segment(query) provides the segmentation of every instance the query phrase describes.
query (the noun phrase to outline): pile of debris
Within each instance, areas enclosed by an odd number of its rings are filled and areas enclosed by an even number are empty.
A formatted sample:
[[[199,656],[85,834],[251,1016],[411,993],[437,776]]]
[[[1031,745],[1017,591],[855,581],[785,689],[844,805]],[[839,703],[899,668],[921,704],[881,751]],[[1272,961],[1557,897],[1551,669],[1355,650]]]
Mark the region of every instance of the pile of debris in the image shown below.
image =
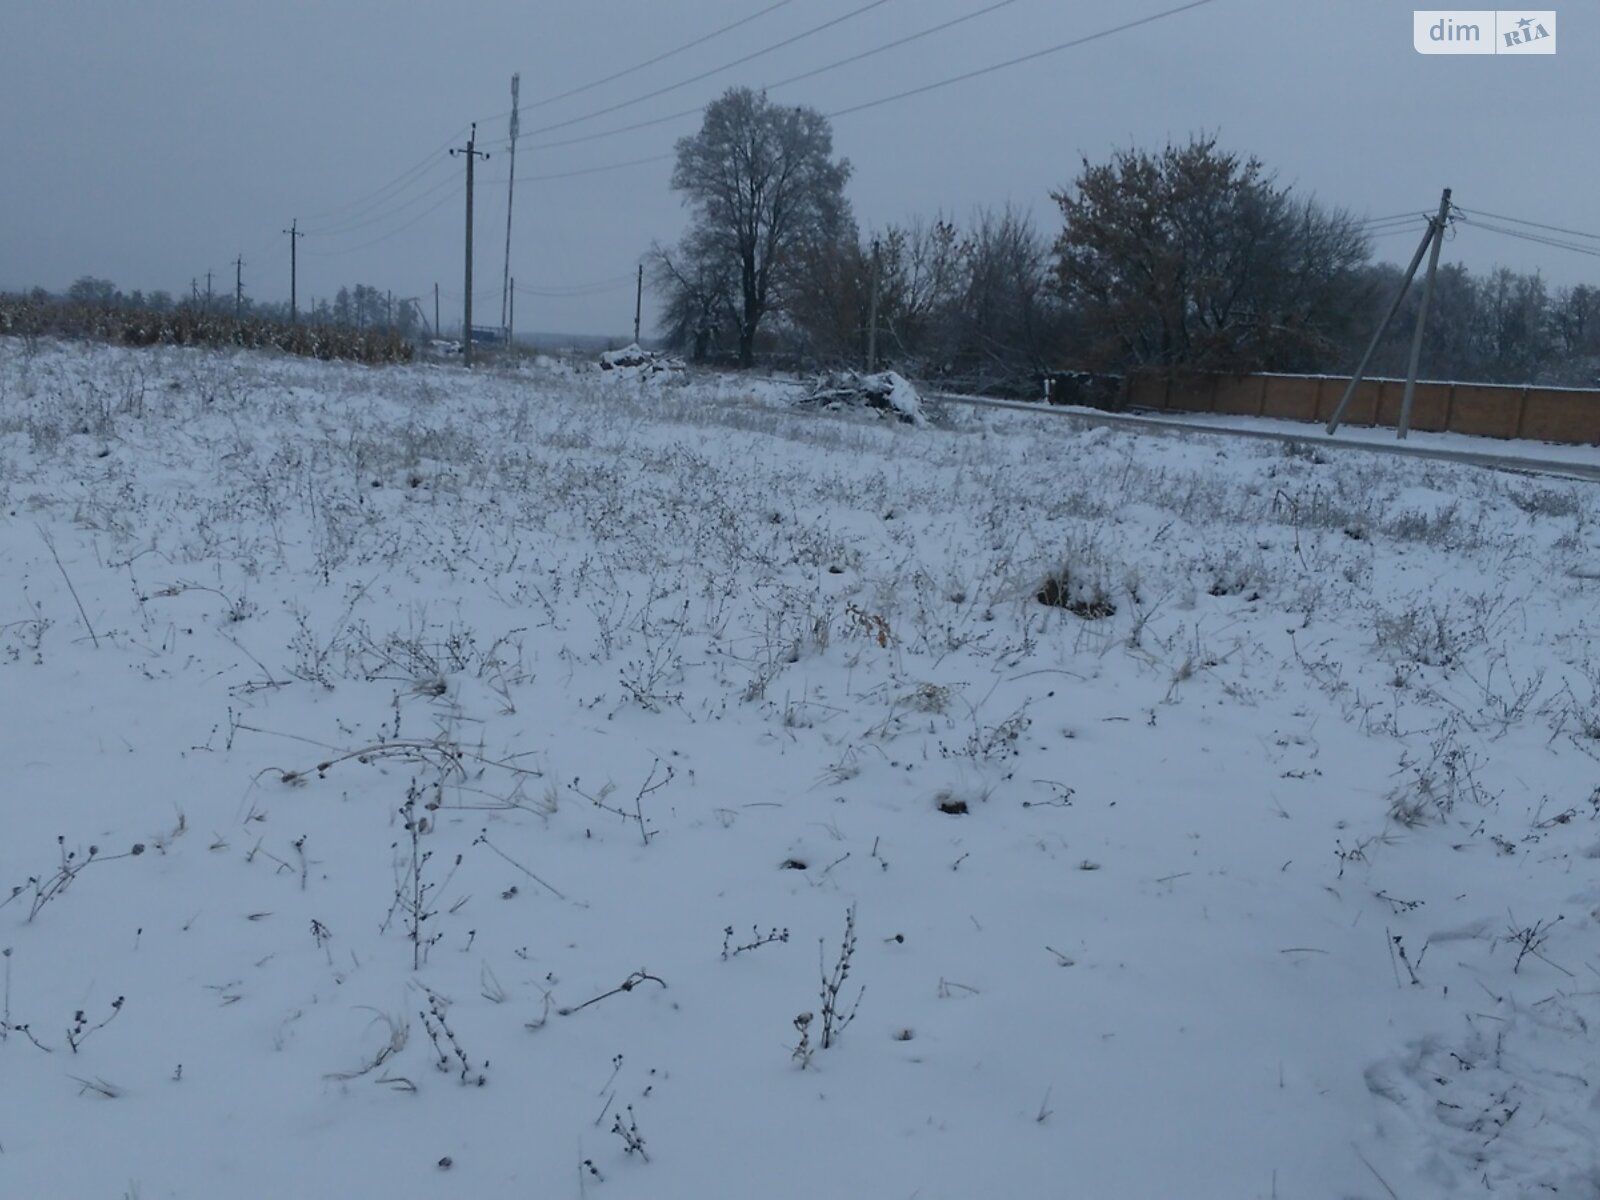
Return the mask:
[[[599,364],[602,371],[615,372],[620,376],[631,376],[642,380],[661,375],[672,375],[683,371],[684,363],[679,359],[664,352],[646,350],[634,343],[624,348],[605,352],[600,355]]]
[[[849,408],[865,408],[891,415],[906,423],[921,426],[927,423],[922,398],[913,385],[893,371],[868,375],[852,372],[842,372],[823,376],[801,403],[834,409]]]

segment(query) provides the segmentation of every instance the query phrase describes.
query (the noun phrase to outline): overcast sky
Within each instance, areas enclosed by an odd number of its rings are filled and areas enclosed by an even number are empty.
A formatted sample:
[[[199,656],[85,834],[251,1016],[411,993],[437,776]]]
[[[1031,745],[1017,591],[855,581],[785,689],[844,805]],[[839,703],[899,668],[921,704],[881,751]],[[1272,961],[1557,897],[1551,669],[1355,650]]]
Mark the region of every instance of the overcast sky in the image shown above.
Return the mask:
[[[64,288],[82,274],[179,294],[211,270],[216,290],[231,292],[237,255],[249,297],[288,299],[290,219],[300,220],[300,304],[358,282],[429,300],[440,284],[446,325],[460,321],[464,168],[446,155],[474,119],[491,160],[477,169],[475,321],[498,324],[505,236],[509,78],[520,71],[522,114],[511,256],[517,328],[606,333],[631,330],[634,268],[654,238],[669,243],[682,233],[686,212],[668,184],[674,140],[699,128],[695,115],[560,147],[549,144],[696,108],[735,84],[763,87],[991,6],[996,0],[877,0],[826,0],[474,0],[473,4],[323,0],[3,0],[0,40],[0,288]],[[1059,217],[1048,193],[1072,182],[1080,160],[1218,130],[1225,147],[1257,155],[1285,182],[1367,217],[1431,210],[1447,185],[1461,207],[1600,234],[1600,25],[1593,0],[1560,8],[1556,56],[1419,56],[1412,47],[1412,7],[1389,0],[1217,0],[1053,55],[834,120],[835,149],[855,166],[848,192],[862,227],[1013,202],[1053,234]],[[950,29],[772,91],[772,98],[831,112],[991,65],[1174,7],[1183,0],[1012,0]],[[1461,226],[1445,248],[1446,261],[1541,270],[1552,285],[1600,281],[1600,258]],[[746,19],[737,27],[617,80],[542,104]],[[1376,241],[1378,257],[1406,261],[1420,234],[1402,231]],[[716,69],[795,37],[797,41],[725,70]],[[702,74],[707,77],[631,105],[627,102]]]

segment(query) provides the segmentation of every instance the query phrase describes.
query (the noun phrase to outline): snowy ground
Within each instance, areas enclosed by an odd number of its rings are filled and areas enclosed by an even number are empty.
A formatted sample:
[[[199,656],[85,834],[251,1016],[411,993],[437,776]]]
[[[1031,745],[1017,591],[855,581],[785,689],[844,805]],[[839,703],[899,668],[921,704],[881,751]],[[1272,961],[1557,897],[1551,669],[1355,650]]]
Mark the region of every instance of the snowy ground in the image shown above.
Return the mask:
[[[777,386],[609,378],[545,364],[520,376],[0,342],[0,722],[9,759],[0,805],[0,1197],[1077,1197],[1600,1197],[1600,879],[1600,507],[1593,486],[1264,443],[1078,430],[1031,414],[934,408],[928,427],[788,407]]]

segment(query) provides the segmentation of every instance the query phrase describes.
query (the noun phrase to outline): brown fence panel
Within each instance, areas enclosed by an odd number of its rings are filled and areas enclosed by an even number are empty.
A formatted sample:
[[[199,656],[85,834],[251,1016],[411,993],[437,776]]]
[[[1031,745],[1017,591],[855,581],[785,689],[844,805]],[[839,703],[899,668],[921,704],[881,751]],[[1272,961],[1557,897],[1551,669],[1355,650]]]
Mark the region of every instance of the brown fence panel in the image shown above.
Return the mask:
[[[1263,408],[1263,415],[1276,418],[1311,422],[1317,418],[1319,379],[1308,377],[1277,376],[1269,378],[1269,385]]]
[[[1419,431],[1447,431],[1505,439],[1521,438],[1571,444],[1600,444],[1600,390],[1589,391],[1486,384],[1419,382],[1415,388],[1410,428]],[[1348,386],[1348,378],[1259,374],[1249,375],[1162,374],[1153,372],[1130,375],[1126,386],[1127,402],[1132,407],[1169,411],[1254,416],[1309,422],[1329,420]],[[1404,389],[1403,380],[1369,378],[1357,388],[1343,423],[1394,428],[1398,422]]]
[[[1600,444],[1600,392],[1587,392],[1545,389],[1529,389],[1520,434],[1523,438],[1575,444]]]
[[[1266,392],[1271,382],[1264,376],[1241,376],[1225,375],[1215,377],[1214,410],[1217,414],[1256,416],[1261,414]]]
[[[1166,398],[1166,408],[1177,411],[1205,413],[1212,411],[1214,396],[1215,377],[1203,375],[1181,375],[1172,377]]]
[[[1507,439],[1516,437],[1523,388],[1480,385],[1456,385],[1453,410],[1449,427],[1452,432]]]

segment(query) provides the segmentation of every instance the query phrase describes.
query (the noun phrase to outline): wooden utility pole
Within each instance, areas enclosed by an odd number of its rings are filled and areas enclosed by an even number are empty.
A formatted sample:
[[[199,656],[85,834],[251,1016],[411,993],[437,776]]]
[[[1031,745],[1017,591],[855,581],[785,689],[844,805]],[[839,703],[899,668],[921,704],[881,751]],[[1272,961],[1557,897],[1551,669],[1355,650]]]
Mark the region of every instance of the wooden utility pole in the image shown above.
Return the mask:
[[[1436,237],[1442,237],[1442,226],[1430,217],[1428,228],[1417,248],[1389,308],[1373,336],[1340,402],[1325,429],[1331,435],[1337,431],[1376,351],[1378,346],[1396,314],[1424,256],[1432,245],[1436,245]],[[1441,212],[1447,214],[1451,189],[1444,189]]]
[[[874,237],[872,248],[871,286],[870,290],[867,357],[867,374],[876,373],[878,309],[880,269],[880,247],[878,239]]]
[[[1429,222],[1432,241],[1427,272],[1424,280],[1419,311],[1414,331],[1407,376],[1397,428],[1397,439],[1405,439],[1408,433],[1424,335],[1444,233],[1451,206],[1451,189],[1445,188],[1442,194],[1438,215]]]
[[[236,275],[235,304],[235,321],[241,320],[242,315],[242,270],[243,262],[242,255],[235,259]]]
[[[487,161],[489,154],[475,150],[476,126],[473,122],[467,147],[450,149],[451,156],[462,155],[466,158],[466,196],[463,343],[464,364],[470,368],[472,360],[472,297],[473,188],[475,160],[480,157]]]
[[[636,291],[636,304],[634,324],[634,335],[633,340],[635,344],[639,344],[641,324],[642,302],[643,267],[642,262],[638,267]]]
[[[434,338],[443,338],[440,322],[439,287],[437,281],[434,286],[435,314],[433,333]]]
[[[207,282],[205,306],[206,311],[209,313],[211,309],[213,296],[213,272],[208,269],[207,276]]]
[[[291,228],[282,232],[290,237],[291,253],[291,323],[297,323],[297,242],[306,235],[297,231],[297,217],[291,222]]]

